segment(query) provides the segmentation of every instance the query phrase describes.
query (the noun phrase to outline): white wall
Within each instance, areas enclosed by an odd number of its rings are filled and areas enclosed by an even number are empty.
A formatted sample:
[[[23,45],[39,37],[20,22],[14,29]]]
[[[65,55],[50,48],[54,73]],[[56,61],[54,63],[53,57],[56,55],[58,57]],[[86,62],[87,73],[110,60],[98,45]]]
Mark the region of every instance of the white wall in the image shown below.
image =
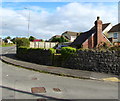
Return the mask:
[[[78,36],[71,36],[71,40],[69,41],[73,42],[77,37]]]
[[[30,47],[33,48],[47,48],[45,49],[49,48],[52,48],[58,44],[57,42],[30,42]]]

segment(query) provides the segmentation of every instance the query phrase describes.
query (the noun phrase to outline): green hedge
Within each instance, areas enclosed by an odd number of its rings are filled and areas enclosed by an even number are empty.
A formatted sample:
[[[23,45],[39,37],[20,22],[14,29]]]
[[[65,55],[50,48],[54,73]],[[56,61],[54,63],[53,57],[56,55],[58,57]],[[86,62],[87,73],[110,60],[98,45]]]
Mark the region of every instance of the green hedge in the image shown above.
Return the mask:
[[[63,47],[61,50],[61,55],[67,55],[74,54],[76,51],[76,49],[71,47]]]
[[[56,49],[52,48],[49,48],[49,50],[51,54],[55,54],[56,53]]]
[[[114,47],[110,47],[109,50],[112,51],[120,51],[120,46],[112,46]]]
[[[24,46],[29,47],[30,43],[29,39],[25,38],[17,38],[16,41],[16,45],[17,47]]]
[[[19,46],[17,50],[18,50],[19,53],[23,53],[23,54],[28,52],[29,51],[36,50],[41,51],[48,50],[48,52],[52,53],[50,54],[55,54],[56,53],[56,49],[51,48],[47,49],[43,48],[32,48],[25,46]]]

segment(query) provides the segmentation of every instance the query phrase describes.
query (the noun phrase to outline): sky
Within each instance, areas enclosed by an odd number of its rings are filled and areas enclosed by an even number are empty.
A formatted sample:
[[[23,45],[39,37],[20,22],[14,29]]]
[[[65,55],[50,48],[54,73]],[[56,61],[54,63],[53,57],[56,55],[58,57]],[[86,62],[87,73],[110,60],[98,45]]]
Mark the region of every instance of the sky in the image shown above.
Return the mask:
[[[57,35],[61,35],[63,32],[68,31],[80,32],[84,32],[88,30],[95,25],[94,24],[94,23],[98,15],[103,22],[104,23],[112,23],[112,25],[114,25],[118,23],[118,2],[3,2],[1,7],[0,8],[0,16],[2,16],[2,19],[0,19],[2,23],[1,28],[0,26],[0,31],[2,31],[2,36],[3,38],[7,36],[16,37],[28,37],[28,32],[29,34],[29,36],[33,36],[39,39],[49,40],[52,36]],[[27,20],[29,19],[29,12],[30,14],[30,21]],[[28,23],[29,22],[29,33],[28,30]]]

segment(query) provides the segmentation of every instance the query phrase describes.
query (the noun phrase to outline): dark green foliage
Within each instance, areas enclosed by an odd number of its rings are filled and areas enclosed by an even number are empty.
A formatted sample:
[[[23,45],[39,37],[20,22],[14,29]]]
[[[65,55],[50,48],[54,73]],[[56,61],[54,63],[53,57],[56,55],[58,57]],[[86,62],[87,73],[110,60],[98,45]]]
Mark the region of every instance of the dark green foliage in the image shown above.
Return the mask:
[[[30,43],[29,39],[25,38],[17,38],[16,41],[16,45],[17,47],[24,46],[29,47]]]
[[[55,37],[50,41],[53,42],[60,42],[58,43],[64,42],[68,42],[67,38],[66,40],[62,35],[60,38],[55,38]]]
[[[45,65],[52,65],[53,61],[52,63],[53,59],[53,54],[48,50],[50,49],[38,48],[32,48],[20,46],[20,47],[17,48],[17,52],[16,56],[21,59],[26,61],[35,63]]]
[[[14,38],[10,40],[15,44],[18,37]]]
[[[71,47],[63,47],[61,50],[61,54],[64,55],[74,54],[76,51],[76,49]]]
[[[12,39],[10,38],[12,37],[8,36],[4,39]]]
[[[32,41],[36,39],[35,37],[31,36],[29,37],[29,41]]]
[[[49,48],[49,50],[51,54],[55,54],[56,52],[57,51],[53,48]]]
[[[120,51],[120,46],[112,46],[114,47],[110,47],[109,50],[111,51],[115,50],[113,51]]]
[[[10,35],[9,37],[8,35],[5,39],[4,37],[4,42],[7,43],[8,42],[7,39],[11,39]]]

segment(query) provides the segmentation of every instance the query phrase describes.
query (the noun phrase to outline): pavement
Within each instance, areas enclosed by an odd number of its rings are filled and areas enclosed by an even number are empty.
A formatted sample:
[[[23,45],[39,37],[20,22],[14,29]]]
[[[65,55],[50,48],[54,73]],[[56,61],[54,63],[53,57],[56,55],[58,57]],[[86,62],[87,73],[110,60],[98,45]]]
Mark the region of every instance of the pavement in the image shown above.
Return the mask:
[[[71,77],[75,78],[86,79],[97,80],[109,82],[108,81],[116,82],[120,82],[120,80],[119,80],[117,75],[108,74],[104,73],[100,73],[88,71],[78,70],[69,69],[60,67],[56,67],[52,66],[41,65],[37,64],[24,61],[23,61],[19,59],[15,56],[16,54],[16,52],[15,47],[12,47],[11,49],[3,51],[3,53],[1,57],[1,60],[5,62],[13,65],[22,67],[24,68],[33,70],[45,73],[48,73],[57,75]]]

